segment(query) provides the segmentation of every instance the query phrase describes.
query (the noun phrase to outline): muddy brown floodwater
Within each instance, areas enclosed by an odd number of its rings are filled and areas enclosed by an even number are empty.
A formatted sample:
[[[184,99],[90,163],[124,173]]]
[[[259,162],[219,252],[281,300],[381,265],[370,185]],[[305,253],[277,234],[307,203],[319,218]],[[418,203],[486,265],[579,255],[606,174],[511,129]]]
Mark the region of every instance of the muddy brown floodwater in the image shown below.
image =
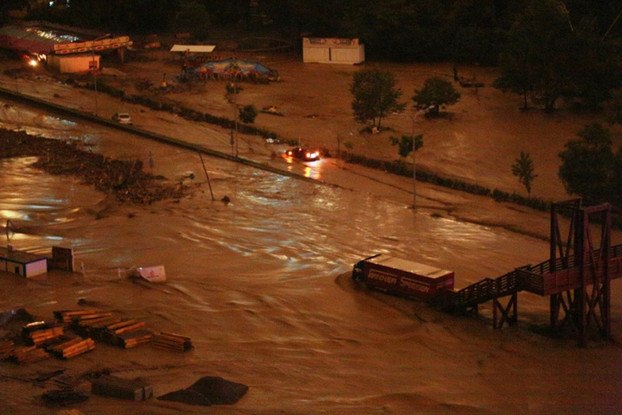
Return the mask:
[[[548,242],[498,228],[459,221],[441,213],[424,197],[424,207],[415,211],[406,207],[410,196],[394,190],[394,198],[374,192],[378,183],[358,174],[348,188],[307,182],[208,157],[207,168],[216,197],[212,202],[198,155],[129,135],[43,117],[30,127],[47,136],[73,136],[89,143],[95,151],[128,159],[154,154],[154,172],[175,180],[192,180],[197,190],[179,201],[167,200],[146,206],[109,204],[102,195],[73,178],[46,175],[30,166],[33,159],[20,157],[0,161],[0,215],[20,225],[26,232],[16,234],[10,242],[20,249],[43,252],[56,245],[74,248],[81,276],[54,275],[44,279],[28,280],[2,274],[0,310],[24,307],[40,318],[50,318],[55,310],[76,308],[80,299],[142,321],[155,328],[191,336],[195,349],[182,355],[163,352],[146,345],[127,351],[99,344],[94,351],[68,361],[50,360],[23,366],[0,362],[0,414],[54,413],[54,409],[43,408],[37,398],[45,389],[28,381],[38,374],[62,368],[73,374],[105,368],[117,376],[148,379],[157,397],[189,386],[204,376],[218,376],[249,386],[247,394],[236,404],[203,408],[163,401],[132,402],[94,396],[76,407],[85,414],[123,413],[176,414],[182,413],[247,414],[617,414],[622,410],[622,351],[617,343],[594,341],[579,349],[573,339],[556,339],[541,334],[548,321],[548,299],[526,294],[519,294],[519,325],[493,331],[488,306],[481,307],[481,318],[461,317],[436,311],[425,304],[372,292],[352,282],[348,275],[355,261],[374,253],[390,253],[456,272],[456,288],[547,258]],[[161,284],[136,284],[123,276],[126,268],[165,264],[168,280]],[[613,281],[612,322],[615,339],[622,336],[622,285]],[[295,165],[312,175],[319,165]],[[219,202],[226,194],[232,203]],[[183,178],[194,171],[195,179]]]

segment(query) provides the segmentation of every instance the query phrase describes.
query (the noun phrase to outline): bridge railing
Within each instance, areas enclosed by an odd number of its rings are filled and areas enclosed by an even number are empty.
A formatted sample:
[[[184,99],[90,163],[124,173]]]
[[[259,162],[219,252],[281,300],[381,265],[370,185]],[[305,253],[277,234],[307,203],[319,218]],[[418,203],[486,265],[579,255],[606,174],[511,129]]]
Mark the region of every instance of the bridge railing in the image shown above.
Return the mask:
[[[576,266],[575,259],[575,255],[570,255],[566,258],[565,262],[563,258],[556,258],[555,263],[553,268],[551,268],[550,260],[546,260],[538,264],[534,265],[529,265],[528,268],[533,273],[545,274],[570,268],[574,268]],[[622,244],[610,247],[610,259],[622,258]],[[597,254],[601,251],[597,250],[596,249],[595,253]]]
[[[550,260],[546,260],[538,264],[521,267],[495,279],[486,278],[449,295],[445,300],[451,307],[467,307],[479,304],[495,298],[506,296],[523,290],[542,295],[551,287],[545,287],[544,276],[553,273],[571,270],[576,266],[574,254],[564,258],[556,258],[552,268]],[[611,247],[610,256],[610,266],[615,267],[609,271],[622,274],[622,244]]]
[[[475,305],[495,298],[500,297],[516,292],[519,286],[517,276],[515,270],[508,273],[495,279],[486,278],[476,283],[459,290],[453,298],[454,306],[461,307],[467,307],[471,305]]]

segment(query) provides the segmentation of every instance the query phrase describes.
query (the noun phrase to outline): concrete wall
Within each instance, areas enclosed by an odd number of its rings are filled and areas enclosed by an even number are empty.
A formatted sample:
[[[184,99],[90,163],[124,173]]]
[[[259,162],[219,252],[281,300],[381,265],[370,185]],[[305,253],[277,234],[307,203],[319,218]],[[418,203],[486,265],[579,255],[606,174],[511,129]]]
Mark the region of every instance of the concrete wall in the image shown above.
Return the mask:
[[[87,72],[93,69],[91,66],[93,59],[93,54],[82,54],[80,55],[65,55],[67,56],[52,55],[48,57],[48,65],[56,69],[61,73],[76,73]],[[94,55],[95,69],[100,69],[100,55]]]

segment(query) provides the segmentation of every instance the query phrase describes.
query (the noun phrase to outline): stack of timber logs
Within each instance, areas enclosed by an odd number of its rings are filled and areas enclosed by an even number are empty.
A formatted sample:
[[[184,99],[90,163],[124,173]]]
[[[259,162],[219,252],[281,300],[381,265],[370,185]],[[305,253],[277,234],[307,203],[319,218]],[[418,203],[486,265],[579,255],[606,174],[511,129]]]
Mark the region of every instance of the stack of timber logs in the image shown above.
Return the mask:
[[[61,324],[41,322],[32,322],[23,327],[22,332],[24,339],[37,346],[44,344],[58,338],[64,334],[64,328]]]
[[[61,322],[65,324],[70,324],[77,320],[81,319],[83,317],[87,318],[103,311],[96,309],[79,309],[75,310],[64,310],[54,311],[53,313],[57,321]]]
[[[144,322],[128,319],[123,319],[109,312],[93,309],[88,310],[66,310],[53,312],[58,320],[65,322],[70,322],[73,330],[83,336],[92,338],[125,348],[132,348],[151,340],[152,333],[145,329],[146,325]]]
[[[74,357],[92,350],[95,348],[95,342],[90,338],[83,339],[81,338],[75,338],[69,340],[58,343],[48,347],[47,350],[51,353],[57,356],[62,358],[67,359]]]
[[[162,332],[153,335],[152,342],[151,344],[155,347],[167,350],[179,352],[184,352],[192,349],[193,347],[191,340],[189,337],[182,336],[178,334],[167,332]]]
[[[151,332],[145,329],[146,324],[143,322],[132,320],[125,320],[107,327],[107,336],[111,344],[118,345],[125,348],[132,348],[144,343],[150,342],[152,336]]]
[[[157,332],[148,328],[145,322],[132,319],[121,318],[113,312],[90,308],[92,309],[82,309],[54,311],[55,322],[38,321],[29,323],[21,328],[21,338],[17,331],[14,338],[8,338],[0,339],[0,360],[13,360],[20,364],[36,362],[53,356],[64,359],[69,359],[94,350],[96,341],[104,342],[127,349],[151,342],[156,348],[174,352],[186,352],[194,348],[190,338],[176,333],[161,331]]]
[[[71,327],[77,332],[83,335],[95,338],[99,340],[105,340],[106,327],[120,322],[121,318],[111,315],[103,315],[100,317],[76,320]]]
[[[13,350],[15,346],[13,341],[9,340],[3,340],[5,341],[0,341],[0,360],[4,360],[12,356]]]
[[[12,352],[11,358],[15,360],[16,362],[21,364],[28,363],[37,362],[48,358],[49,354],[44,350],[33,345],[34,346],[23,346],[15,347]]]

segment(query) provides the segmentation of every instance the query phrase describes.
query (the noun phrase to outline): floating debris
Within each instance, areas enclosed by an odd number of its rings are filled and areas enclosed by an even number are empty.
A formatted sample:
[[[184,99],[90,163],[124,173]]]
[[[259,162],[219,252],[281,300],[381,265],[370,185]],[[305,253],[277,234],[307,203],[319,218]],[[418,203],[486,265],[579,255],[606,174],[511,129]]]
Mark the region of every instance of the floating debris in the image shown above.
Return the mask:
[[[162,264],[157,266],[141,267],[136,268],[132,268],[127,271],[127,276],[130,278],[141,278],[150,282],[166,282],[166,275],[165,268]]]
[[[153,387],[144,381],[139,379],[131,380],[121,378],[109,375],[104,375],[91,381],[92,385],[91,391],[95,394],[123,399],[139,401],[147,400],[153,397]]]
[[[83,392],[72,389],[59,389],[57,390],[50,390],[43,393],[42,398],[48,405],[57,405],[64,406],[82,402],[88,400],[89,396],[88,394]]]

